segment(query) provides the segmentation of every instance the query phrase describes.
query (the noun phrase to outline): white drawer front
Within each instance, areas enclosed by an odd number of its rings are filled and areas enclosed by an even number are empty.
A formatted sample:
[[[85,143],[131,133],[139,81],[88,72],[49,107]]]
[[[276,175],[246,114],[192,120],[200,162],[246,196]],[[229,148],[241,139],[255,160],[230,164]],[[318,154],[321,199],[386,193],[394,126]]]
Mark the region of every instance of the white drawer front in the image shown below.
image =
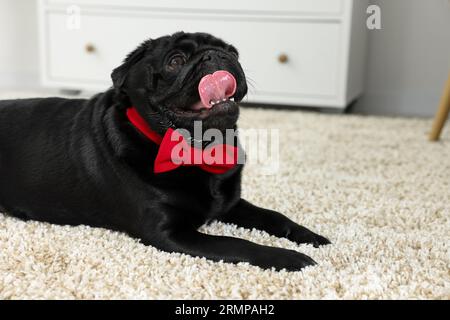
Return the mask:
[[[272,24],[264,22],[247,22],[245,28],[231,32],[219,27],[212,32],[219,35],[223,34],[223,38],[236,45],[241,54],[241,63],[249,79],[250,94],[290,95],[331,96],[336,94],[338,77],[340,24],[292,23]],[[282,56],[288,59],[285,63],[281,62]]]
[[[241,53],[241,63],[250,80],[250,94],[330,96],[336,95],[337,85],[340,29],[341,25],[337,23],[319,23],[305,22],[273,23],[262,21],[200,20],[176,17],[148,17],[140,16],[132,17],[83,16],[81,30],[69,30],[65,27],[66,19],[65,14],[51,13],[49,17],[49,29],[47,67],[50,80],[103,85],[110,85],[110,71],[121,62],[125,56],[129,52],[145,39],[154,38],[181,30],[188,31],[199,31],[212,33],[235,45]],[[284,64],[279,62],[279,54],[285,54],[288,59]],[[93,53],[87,53],[85,47],[91,43],[95,49]]]
[[[147,27],[145,21],[132,18],[127,18],[85,15],[82,19],[82,29],[71,30],[66,27],[67,17],[60,13],[49,13],[46,31],[48,38],[46,42],[46,57],[47,73],[50,81],[85,82],[87,86],[92,85],[104,85],[110,83],[110,74],[113,68],[119,65],[128,53],[149,36],[136,31]],[[87,46],[93,45],[93,51],[89,52]]]
[[[140,7],[164,9],[179,11],[190,11],[194,10],[209,11],[219,11],[256,13],[286,14],[337,14],[341,12],[342,0],[233,0],[223,1],[201,0],[106,0],[96,0],[95,2],[91,0],[48,0],[48,4],[56,4],[69,5],[78,4],[84,6],[104,6],[108,7],[115,6],[125,6],[129,7],[136,6]]]

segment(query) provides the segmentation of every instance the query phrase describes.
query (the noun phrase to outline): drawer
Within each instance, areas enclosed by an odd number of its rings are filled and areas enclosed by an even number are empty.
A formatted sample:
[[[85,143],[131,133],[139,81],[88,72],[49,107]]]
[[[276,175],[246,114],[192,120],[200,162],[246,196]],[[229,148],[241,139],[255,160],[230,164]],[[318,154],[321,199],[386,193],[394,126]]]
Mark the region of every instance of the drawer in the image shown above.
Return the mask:
[[[145,20],[130,18],[83,15],[81,29],[70,29],[66,27],[67,19],[66,14],[49,12],[47,16],[47,20],[44,32],[46,36],[45,47],[46,74],[50,81],[72,82],[84,83],[88,86],[104,86],[110,83],[110,74],[114,67],[118,66],[128,53],[150,35],[144,35],[140,29],[145,28]]]
[[[140,7],[162,9],[181,12],[206,11],[206,12],[225,11],[239,14],[239,12],[248,13],[281,14],[298,15],[307,14],[337,14],[341,12],[342,2],[345,0],[244,0],[213,1],[209,0],[141,0],[98,0],[94,1],[90,0],[47,0],[47,4],[66,5],[71,5],[76,4],[87,7],[91,6],[116,7]]]
[[[65,27],[66,15],[59,13],[49,13],[48,19],[47,60],[47,73],[51,80],[91,84],[102,86],[110,85],[110,74],[113,68],[120,64],[125,55],[145,39],[152,38],[182,30],[194,32],[199,31],[212,33],[235,45],[241,53],[241,63],[249,79],[250,87],[250,96],[261,94],[303,96],[332,96],[336,94],[340,53],[340,41],[341,25],[337,23],[292,22],[276,23],[261,21],[211,20],[179,17],[175,16],[153,17],[137,16],[133,17],[117,16],[83,15],[81,30],[70,30]],[[285,63],[279,61],[281,54],[288,58]],[[92,52],[88,52],[87,47],[90,43],[94,48]]]

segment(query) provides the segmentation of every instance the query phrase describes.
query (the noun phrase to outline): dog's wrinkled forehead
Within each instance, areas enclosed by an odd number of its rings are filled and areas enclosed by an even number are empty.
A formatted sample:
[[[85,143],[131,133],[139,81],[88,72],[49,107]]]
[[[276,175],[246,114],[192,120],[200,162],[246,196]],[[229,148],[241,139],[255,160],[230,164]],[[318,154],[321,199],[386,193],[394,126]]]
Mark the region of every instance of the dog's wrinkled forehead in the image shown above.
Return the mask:
[[[237,50],[233,46],[228,44],[221,40],[209,34],[203,33],[189,33],[179,32],[169,36],[163,37],[155,40],[150,43],[150,50],[154,49],[156,51],[164,51],[169,52],[175,50],[180,50],[184,52],[192,54],[197,52],[199,50],[216,49],[233,52],[233,53],[237,54]]]

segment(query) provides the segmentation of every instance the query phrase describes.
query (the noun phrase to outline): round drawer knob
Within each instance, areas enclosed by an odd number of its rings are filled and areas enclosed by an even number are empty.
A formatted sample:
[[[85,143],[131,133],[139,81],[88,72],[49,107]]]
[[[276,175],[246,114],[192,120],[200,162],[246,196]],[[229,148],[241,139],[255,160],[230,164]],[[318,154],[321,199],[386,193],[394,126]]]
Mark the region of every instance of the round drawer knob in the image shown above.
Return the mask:
[[[289,59],[287,55],[283,53],[278,56],[278,61],[283,64],[287,63]]]
[[[85,49],[87,53],[92,53],[96,51],[96,49],[94,45],[90,43],[88,43],[87,45],[86,43]]]

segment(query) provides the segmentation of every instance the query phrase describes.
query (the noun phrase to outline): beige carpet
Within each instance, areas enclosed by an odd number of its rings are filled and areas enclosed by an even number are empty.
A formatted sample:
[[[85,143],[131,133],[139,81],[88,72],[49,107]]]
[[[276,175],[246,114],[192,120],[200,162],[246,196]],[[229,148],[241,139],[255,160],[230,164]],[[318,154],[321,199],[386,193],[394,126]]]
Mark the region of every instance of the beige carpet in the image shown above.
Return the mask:
[[[450,239],[450,130],[445,130],[442,143],[428,143],[425,138],[430,126],[430,120],[332,115],[287,111],[243,110],[241,127],[276,128],[281,129],[281,170],[277,176],[262,176],[255,167],[246,169],[243,188],[245,197],[257,204],[284,212],[292,219],[330,238],[334,245],[316,249],[308,245],[298,245],[255,230],[246,230],[219,223],[203,228],[208,233],[242,237],[259,243],[296,249],[313,257],[319,264],[299,272],[283,272],[267,271],[245,264],[216,263],[184,255],[163,253],[151,247],[146,247],[124,234],[86,227],[65,227],[33,222],[24,222],[0,214],[0,298],[12,299],[35,298],[93,299],[130,298],[134,299],[177,298],[213,299],[218,298],[262,299],[266,298],[285,299],[337,298],[341,299],[418,298],[450,299],[449,249]]]

